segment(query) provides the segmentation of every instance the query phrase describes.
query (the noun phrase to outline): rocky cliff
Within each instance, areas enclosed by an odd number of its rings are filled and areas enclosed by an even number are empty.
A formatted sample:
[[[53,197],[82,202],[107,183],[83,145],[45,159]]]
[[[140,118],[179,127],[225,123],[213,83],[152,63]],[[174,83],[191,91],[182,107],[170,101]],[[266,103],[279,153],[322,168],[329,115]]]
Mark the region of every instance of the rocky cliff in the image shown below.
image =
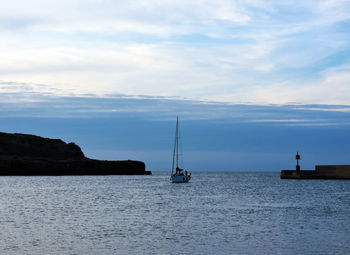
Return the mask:
[[[123,161],[105,161],[86,158],[79,146],[73,143],[66,143],[59,139],[53,139],[45,138],[33,135],[21,134],[12,134],[0,132],[0,175],[104,175],[113,174],[124,175],[137,174],[151,174],[151,171],[145,171],[145,166],[144,162],[127,160]]]

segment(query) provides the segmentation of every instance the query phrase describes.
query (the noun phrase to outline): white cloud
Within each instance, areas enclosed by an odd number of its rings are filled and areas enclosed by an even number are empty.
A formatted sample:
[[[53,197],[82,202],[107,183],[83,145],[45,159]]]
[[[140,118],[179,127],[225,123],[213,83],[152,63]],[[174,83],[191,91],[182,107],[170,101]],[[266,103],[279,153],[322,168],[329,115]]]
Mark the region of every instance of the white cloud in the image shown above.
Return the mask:
[[[349,55],[349,29],[341,23],[350,20],[350,5],[348,1],[309,1],[305,2],[285,1],[224,1],[111,1],[107,0],[73,1],[24,1],[14,0],[3,4],[0,10],[0,76],[2,80],[45,85],[62,93],[83,94],[87,93],[102,94],[119,93],[137,95],[177,96],[229,102],[275,103],[297,102],[334,103],[348,104],[349,80],[348,70],[336,69],[342,62],[330,64],[336,67],[332,73],[327,65],[316,72],[311,73],[304,82],[300,76],[305,76],[303,69],[311,69],[319,62],[340,52]]]
[[[302,83],[301,84],[291,83],[266,84],[252,88],[250,94],[249,101],[264,103],[284,104],[292,102],[294,103],[323,104],[337,104],[350,105],[350,67],[347,65],[334,69],[332,69],[324,73],[323,79],[318,82]]]

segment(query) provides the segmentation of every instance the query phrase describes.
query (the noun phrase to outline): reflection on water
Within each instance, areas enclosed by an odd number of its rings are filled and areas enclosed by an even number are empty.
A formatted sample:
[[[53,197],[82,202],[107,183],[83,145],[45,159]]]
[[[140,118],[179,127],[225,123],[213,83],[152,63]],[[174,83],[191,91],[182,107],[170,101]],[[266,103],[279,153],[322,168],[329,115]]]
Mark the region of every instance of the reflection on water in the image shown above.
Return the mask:
[[[279,173],[193,173],[193,180],[187,184],[170,184],[168,173],[155,172],[153,176],[72,176],[0,177],[0,254],[258,254],[350,254],[350,182],[337,180],[279,180]]]

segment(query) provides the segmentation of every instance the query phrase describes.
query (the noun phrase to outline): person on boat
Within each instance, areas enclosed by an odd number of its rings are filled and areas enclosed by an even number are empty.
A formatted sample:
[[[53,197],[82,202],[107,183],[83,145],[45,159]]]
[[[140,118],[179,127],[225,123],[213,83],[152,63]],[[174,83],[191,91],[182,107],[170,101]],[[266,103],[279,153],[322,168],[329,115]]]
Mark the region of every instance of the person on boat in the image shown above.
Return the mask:
[[[177,167],[176,169],[176,173],[179,175],[183,176],[184,174],[183,175],[183,170],[181,168]]]

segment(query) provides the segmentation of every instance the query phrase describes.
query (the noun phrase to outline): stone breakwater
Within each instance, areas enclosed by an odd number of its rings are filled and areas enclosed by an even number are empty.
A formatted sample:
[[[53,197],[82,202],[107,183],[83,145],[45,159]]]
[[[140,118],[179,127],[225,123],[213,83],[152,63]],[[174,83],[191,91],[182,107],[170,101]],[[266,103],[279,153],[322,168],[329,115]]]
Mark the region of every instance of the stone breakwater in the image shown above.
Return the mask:
[[[283,179],[350,179],[350,165],[316,165],[314,170],[281,170],[280,178]]]
[[[80,147],[73,143],[66,143],[59,139],[51,139],[33,135],[23,134],[12,134],[0,132],[0,175],[148,175],[152,173],[145,170],[145,164],[140,161],[128,160],[114,161],[98,160],[85,157]]]

